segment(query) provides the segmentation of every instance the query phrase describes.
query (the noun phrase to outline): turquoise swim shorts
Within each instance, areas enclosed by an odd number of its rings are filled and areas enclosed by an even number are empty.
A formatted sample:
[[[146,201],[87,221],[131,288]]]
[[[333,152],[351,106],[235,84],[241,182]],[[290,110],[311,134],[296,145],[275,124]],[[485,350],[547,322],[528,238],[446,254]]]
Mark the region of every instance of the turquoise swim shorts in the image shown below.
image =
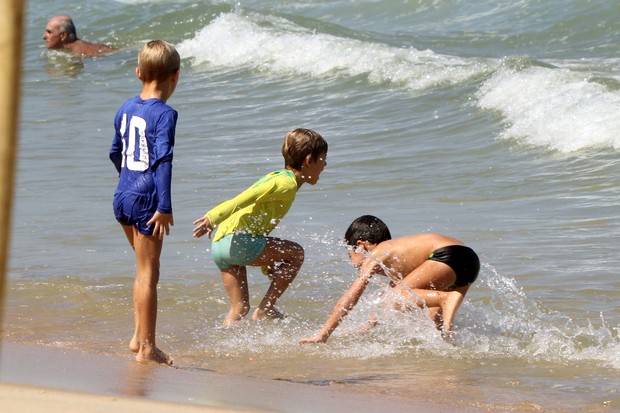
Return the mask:
[[[222,270],[235,266],[247,266],[256,260],[263,251],[267,243],[267,238],[263,236],[258,236],[250,234],[238,233],[227,235],[212,244],[212,258],[219,269]]]

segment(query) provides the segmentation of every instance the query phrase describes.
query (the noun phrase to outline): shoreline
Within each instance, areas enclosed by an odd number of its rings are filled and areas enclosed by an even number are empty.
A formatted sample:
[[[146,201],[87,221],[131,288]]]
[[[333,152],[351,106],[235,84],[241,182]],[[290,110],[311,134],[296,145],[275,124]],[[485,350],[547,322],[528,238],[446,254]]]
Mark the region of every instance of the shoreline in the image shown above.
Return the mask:
[[[2,341],[0,345],[0,397],[9,411],[50,412],[105,412],[116,408],[122,411],[162,413],[173,412],[232,412],[351,413],[385,411],[392,413],[406,412],[445,413],[482,410],[463,405],[444,406],[441,402],[434,403],[416,402],[378,394],[365,394],[322,386],[287,381],[234,376],[185,366],[171,367],[152,364],[139,364],[128,358],[81,353],[76,351],[31,344],[18,344]]]

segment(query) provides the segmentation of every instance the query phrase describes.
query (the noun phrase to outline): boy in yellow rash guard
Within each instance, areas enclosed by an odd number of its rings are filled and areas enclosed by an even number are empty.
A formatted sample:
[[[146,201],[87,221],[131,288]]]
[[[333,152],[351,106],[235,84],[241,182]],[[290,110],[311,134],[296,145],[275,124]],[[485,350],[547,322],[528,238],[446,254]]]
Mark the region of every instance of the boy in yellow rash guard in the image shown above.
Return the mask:
[[[222,203],[205,214],[213,225],[217,225],[217,230],[213,238],[213,242],[217,242],[226,235],[233,234],[241,229],[250,234],[267,235],[273,230],[288,211],[295,198],[298,188],[295,174],[291,170],[281,169],[264,176],[252,186],[234,198]]]
[[[253,314],[252,319],[256,320],[264,318],[282,318],[283,314],[275,307],[275,302],[285,291],[296,276],[304,260],[304,250],[298,243],[268,236],[288,211],[294,200],[298,189],[305,183],[315,185],[326,164],[328,144],[317,132],[307,129],[296,129],[287,133],[282,144],[282,152],[285,163],[285,168],[270,173],[259,179],[255,184],[232,199],[225,201],[194,221],[194,237],[199,238],[206,234],[210,239],[213,229],[217,227],[212,244],[212,256],[221,273],[223,283],[229,297],[231,305],[223,324],[228,325],[245,317],[250,309],[246,266],[260,266],[267,269],[271,283],[264,297]]]

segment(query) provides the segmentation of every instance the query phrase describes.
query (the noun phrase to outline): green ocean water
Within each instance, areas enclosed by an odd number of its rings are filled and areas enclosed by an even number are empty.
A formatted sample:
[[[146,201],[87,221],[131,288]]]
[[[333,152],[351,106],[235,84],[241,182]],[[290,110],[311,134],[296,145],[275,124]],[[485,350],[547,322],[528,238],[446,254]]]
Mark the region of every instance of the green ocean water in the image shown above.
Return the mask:
[[[110,209],[117,175],[107,156],[113,134],[112,117],[121,103],[141,89],[134,72],[137,52],[145,41],[160,37],[175,43],[183,59],[181,83],[168,103],[179,111],[173,175],[174,229],[163,245],[158,342],[182,366],[409,397],[413,400],[439,400],[498,411],[614,411],[620,409],[619,265],[620,123],[620,76],[617,41],[620,5],[602,1],[278,1],[202,2],[182,1],[70,2],[28,1],[25,30],[18,168],[3,336],[8,340],[132,357],[126,349],[132,330],[133,256]],[[220,327],[228,302],[206,240],[192,240],[192,221],[213,206],[246,188],[263,174],[282,166],[279,145],[285,132],[299,126],[318,130],[329,142],[328,165],[317,187],[303,187],[293,207],[274,234],[300,243],[306,249],[306,264],[280,304],[290,317],[277,323],[244,323],[231,331]],[[317,330],[355,274],[339,241],[352,218],[368,213],[383,217],[395,236],[421,232],[445,233],[463,240],[480,254],[484,268],[457,315],[454,346],[442,340],[422,314],[380,314],[385,323],[366,336],[346,335],[373,312],[385,281],[375,279],[368,294],[325,347],[298,347],[297,340]],[[45,49],[41,38],[47,18],[64,12],[73,15],[81,38],[119,45],[120,52],[104,58],[73,59]],[[257,270],[249,274],[252,304],[257,305],[268,283]]]

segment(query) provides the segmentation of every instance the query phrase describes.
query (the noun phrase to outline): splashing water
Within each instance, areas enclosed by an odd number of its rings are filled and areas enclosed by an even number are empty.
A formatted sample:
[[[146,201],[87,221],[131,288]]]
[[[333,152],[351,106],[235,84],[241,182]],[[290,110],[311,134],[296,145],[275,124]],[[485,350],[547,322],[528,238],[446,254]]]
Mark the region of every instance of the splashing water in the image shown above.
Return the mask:
[[[512,279],[501,276],[494,268],[487,264],[478,280],[489,289],[488,296],[472,302],[465,301],[460,312],[461,321],[456,324],[462,326],[456,334],[460,344],[473,356],[515,357],[530,361],[537,360],[568,365],[575,361],[597,361],[607,367],[620,368],[618,328],[610,328],[601,315],[601,324],[597,329],[589,319],[585,325],[579,325],[570,317],[561,313],[543,309],[539,303],[527,297]]]
[[[314,276],[321,278],[322,292],[329,285],[330,297],[320,296],[316,289],[317,278],[298,283],[284,300],[289,308],[302,307],[284,320],[265,323],[242,322],[233,329],[219,328],[211,329],[207,344],[203,347],[218,356],[227,357],[268,354],[288,357],[301,354],[325,357],[332,359],[379,359],[387,357],[447,357],[466,360],[519,359],[527,363],[538,361],[560,365],[570,365],[575,362],[598,362],[602,367],[620,368],[618,327],[610,327],[602,317],[597,327],[588,319],[583,323],[578,323],[567,315],[546,309],[538,302],[528,297],[513,279],[500,275],[490,264],[483,264],[480,276],[470,290],[456,316],[454,332],[450,341],[444,340],[424,308],[415,307],[411,312],[400,312],[385,304],[404,299],[400,294],[393,292],[386,277],[374,276],[361,299],[330,338],[327,348],[309,346],[300,351],[297,343],[300,338],[313,334],[322,326],[338,298],[353,281],[353,277],[335,276],[329,271],[341,271],[341,268],[332,268],[326,263],[322,274]],[[332,263],[341,255],[334,251],[334,246],[342,247],[342,241],[331,235],[308,235],[313,241],[312,249],[317,250]],[[379,325],[367,331],[359,330],[371,316],[377,316]]]

